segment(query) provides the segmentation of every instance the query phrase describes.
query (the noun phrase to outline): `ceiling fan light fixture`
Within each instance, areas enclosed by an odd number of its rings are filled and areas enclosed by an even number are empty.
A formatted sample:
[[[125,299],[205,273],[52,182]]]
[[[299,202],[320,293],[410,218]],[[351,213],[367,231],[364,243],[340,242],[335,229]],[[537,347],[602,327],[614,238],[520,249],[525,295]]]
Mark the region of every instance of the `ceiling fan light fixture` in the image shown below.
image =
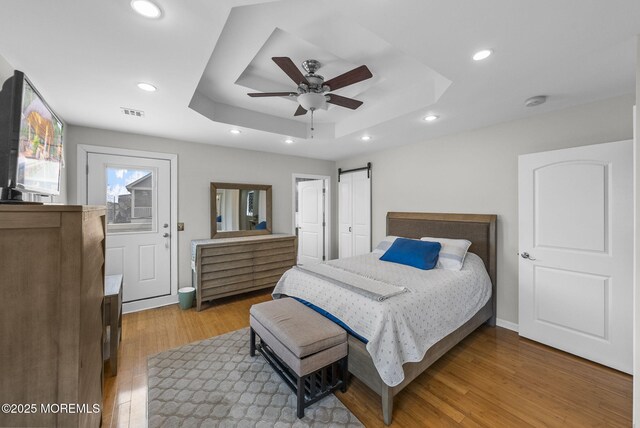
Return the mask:
[[[298,103],[306,110],[312,111],[317,110],[326,106],[326,100],[325,95],[321,93],[316,93],[311,92],[307,93],[300,94],[297,98]]]
[[[152,2],[148,0],[132,0],[130,4],[133,10],[139,14],[147,18],[154,19],[159,19],[162,15],[162,11],[159,6]]]

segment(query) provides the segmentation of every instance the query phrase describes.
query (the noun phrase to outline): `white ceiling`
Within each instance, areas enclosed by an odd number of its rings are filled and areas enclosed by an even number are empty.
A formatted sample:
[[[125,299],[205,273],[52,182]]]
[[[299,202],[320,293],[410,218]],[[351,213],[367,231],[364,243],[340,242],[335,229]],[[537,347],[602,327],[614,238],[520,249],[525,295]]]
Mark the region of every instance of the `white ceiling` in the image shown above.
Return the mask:
[[[365,101],[356,111],[328,104],[328,111],[315,114],[315,140],[330,140],[365,131],[390,120],[434,104],[452,82],[358,24],[352,19],[341,15],[337,4],[329,4],[315,13],[301,16],[294,20],[290,15],[291,3],[283,1],[234,8],[219,39],[194,96],[193,108],[212,120],[304,139],[309,137],[310,115],[295,118],[293,114],[297,107],[294,97],[249,98],[247,92],[295,91],[297,85],[270,59],[275,56],[288,56],[298,65],[307,59],[317,59],[322,65],[318,73],[329,79],[363,64],[376,71],[374,77],[338,90],[336,94]],[[242,50],[237,49],[237,40],[242,40]]]
[[[54,109],[67,123],[227,146],[335,160],[370,151],[420,141],[635,91],[635,36],[640,33],[640,2],[636,0],[540,0],[533,2],[506,0],[401,0],[299,0],[277,1],[253,0],[156,0],[165,13],[160,20],[148,20],[132,12],[128,0],[3,0],[0,9],[0,53],[12,66],[25,72]],[[289,56],[297,63],[308,58],[318,59],[326,65],[318,72],[328,79],[365,63],[375,78],[335,92],[364,101],[364,105],[355,111],[335,107],[315,113],[319,128],[314,139],[305,139],[309,117],[292,118],[297,104],[284,98],[257,99],[246,97],[245,92],[291,90],[292,83],[269,58],[273,56]],[[541,94],[550,96],[546,104],[531,109],[522,105],[525,98]],[[480,48],[494,48],[495,54],[484,62],[472,62],[471,55]],[[152,82],[160,89],[155,93],[144,93],[135,86],[140,81]],[[121,106],[146,111],[144,119],[122,115]],[[421,119],[430,112],[441,118],[429,124]],[[287,136],[296,136],[294,145],[283,143]],[[228,133],[233,126],[243,130],[238,136]],[[369,142],[359,140],[364,133],[372,136]]]

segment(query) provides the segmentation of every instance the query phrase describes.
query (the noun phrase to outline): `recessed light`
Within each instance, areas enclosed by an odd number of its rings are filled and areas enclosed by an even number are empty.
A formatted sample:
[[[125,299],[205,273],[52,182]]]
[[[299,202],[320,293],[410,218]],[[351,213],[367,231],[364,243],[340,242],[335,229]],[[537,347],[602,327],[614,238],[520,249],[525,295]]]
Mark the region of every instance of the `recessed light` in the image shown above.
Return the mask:
[[[424,120],[428,122],[431,122],[436,120],[440,117],[436,115],[429,115],[425,117],[424,116]]]
[[[485,59],[492,55],[493,51],[494,50],[488,49],[484,49],[486,50],[481,50],[475,53],[472,58],[476,61],[480,61]]]
[[[229,132],[233,134],[240,134],[241,132],[240,130],[236,129],[231,129]]]
[[[292,144],[294,141],[291,139],[286,139],[284,142],[288,144]]]
[[[363,141],[368,141],[372,138],[370,136],[366,135],[364,136],[362,136],[361,139]]]
[[[157,87],[149,83],[141,82],[137,84],[137,87],[142,90],[149,92],[153,92],[157,91]]]
[[[148,0],[131,0],[131,7],[139,14],[147,18],[156,19],[161,17],[162,11],[159,6],[152,2]]]

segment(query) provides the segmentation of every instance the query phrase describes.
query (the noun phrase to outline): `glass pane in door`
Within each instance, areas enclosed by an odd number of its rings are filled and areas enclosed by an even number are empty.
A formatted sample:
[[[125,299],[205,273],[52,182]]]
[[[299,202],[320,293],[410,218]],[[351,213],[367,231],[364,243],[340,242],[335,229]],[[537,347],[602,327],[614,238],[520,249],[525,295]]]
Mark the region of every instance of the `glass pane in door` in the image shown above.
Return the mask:
[[[107,211],[106,215],[107,233],[126,233],[147,232],[155,230],[153,219],[154,213],[154,196],[155,192],[153,174],[153,170],[135,169],[129,169],[114,167],[106,167],[106,203]]]

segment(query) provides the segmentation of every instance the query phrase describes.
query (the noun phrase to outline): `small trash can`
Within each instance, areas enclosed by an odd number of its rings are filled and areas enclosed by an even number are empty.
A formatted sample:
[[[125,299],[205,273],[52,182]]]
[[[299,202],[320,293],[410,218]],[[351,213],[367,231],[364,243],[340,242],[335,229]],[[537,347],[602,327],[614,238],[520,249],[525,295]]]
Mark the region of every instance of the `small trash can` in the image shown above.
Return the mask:
[[[192,307],[195,295],[195,287],[183,287],[178,290],[179,304],[180,308],[184,310],[188,309]]]

